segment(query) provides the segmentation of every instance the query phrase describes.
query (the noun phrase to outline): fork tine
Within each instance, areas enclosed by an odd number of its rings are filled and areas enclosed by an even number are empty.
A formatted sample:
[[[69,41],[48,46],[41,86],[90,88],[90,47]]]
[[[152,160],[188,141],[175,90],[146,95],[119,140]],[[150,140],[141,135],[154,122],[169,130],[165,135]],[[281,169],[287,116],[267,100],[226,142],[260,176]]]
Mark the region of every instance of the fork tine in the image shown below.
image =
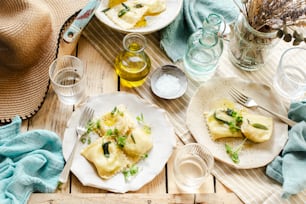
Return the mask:
[[[248,96],[247,96],[240,91],[234,87],[232,87],[233,90],[236,94],[237,92],[237,96],[238,95],[246,101],[248,100]]]
[[[231,87],[230,91],[229,89],[229,93],[234,99],[234,100],[241,104],[242,104],[246,103],[248,98],[243,94],[233,87]]]
[[[84,109],[80,118],[79,125],[81,126],[85,126],[88,122],[93,116],[94,110],[91,108],[87,106]]]

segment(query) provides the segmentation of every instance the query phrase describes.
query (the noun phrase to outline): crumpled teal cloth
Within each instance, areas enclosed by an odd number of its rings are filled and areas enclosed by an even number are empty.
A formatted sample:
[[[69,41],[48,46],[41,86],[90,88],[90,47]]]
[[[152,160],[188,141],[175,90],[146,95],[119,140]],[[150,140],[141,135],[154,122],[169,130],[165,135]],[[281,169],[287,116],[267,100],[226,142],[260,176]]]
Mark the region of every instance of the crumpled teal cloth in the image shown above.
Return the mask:
[[[239,13],[237,6],[233,2],[233,0],[183,0],[183,5],[181,10],[179,14],[175,20],[168,26],[161,31],[161,47],[172,61],[175,62],[183,57],[186,51],[187,47],[187,41],[190,35],[198,29],[202,27],[202,23],[205,18],[211,13],[215,13],[223,16],[227,23],[234,21],[237,17]]]
[[[64,160],[62,154],[62,147],[60,138],[55,133],[44,130],[35,130],[22,133],[20,132],[21,124],[21,120],[19,117],[15,117],[11,123],[4,126],[0,126],[0,204],[22,204],[27,202],[32,192],[43,192],[47,193],[54,192],[58,183],[58,178],[64,166]]]
[[[289,198],[291,195],[296,194],[306,189],[306,100],[301,102],[297,102],[290,105],[290,109],[288,113],[288,117],[300,123],[298,123],[289,130],[288,140],[280,156],[278,156],[267,166],[266,170],[266,174],[270,177],[282,184],[283,191],[282,198]]]

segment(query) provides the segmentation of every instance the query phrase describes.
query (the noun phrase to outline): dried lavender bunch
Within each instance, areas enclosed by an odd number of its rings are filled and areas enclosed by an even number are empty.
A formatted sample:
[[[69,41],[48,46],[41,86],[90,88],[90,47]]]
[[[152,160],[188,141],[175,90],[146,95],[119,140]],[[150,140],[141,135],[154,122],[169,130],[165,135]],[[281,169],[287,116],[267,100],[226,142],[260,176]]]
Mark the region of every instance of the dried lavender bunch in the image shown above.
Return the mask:
[[[302,33],[300,33],[295,29],[298,27],[306,27],[306,0],[243,0],[240,5],[234,0],[234,1],[248,21],[251,26],[256,30],[263,32],[270,32],[274,30],[278,30],[278,36],[288,42],[294,39],[293,44],[296,45],[303,41],[306,42],[306,38],[304,38]]]

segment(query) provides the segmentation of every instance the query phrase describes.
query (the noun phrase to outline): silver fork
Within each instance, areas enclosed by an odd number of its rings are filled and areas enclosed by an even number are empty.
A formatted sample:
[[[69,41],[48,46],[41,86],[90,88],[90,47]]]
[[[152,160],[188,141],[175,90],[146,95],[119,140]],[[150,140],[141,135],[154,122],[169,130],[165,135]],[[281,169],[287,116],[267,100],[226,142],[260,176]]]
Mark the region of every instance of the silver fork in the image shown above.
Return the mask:
[[[80,142],[79,140],[82,134],[84,134],[86,130],[86,124],[92,119],[94,114],[94,110],[91,108],[86,106],[83,110],[83,111],[80,117],[78,125],[76,129],[77,140],[76,140],[70,155],[69,157],[59,178],[59,182],[60,182],[63,184],[67,182],[70,170],[73,160],[75,153],[78,148],[80,144]]]
[[[290,126],[292,126],[296,124],[297,123],[287,118],[282,115],[268,109],[256,103],[256,101],[250,97],[249,97],[242,93],[240,91],[233,87],[231,87],[230,91],[229,89],[229,94],[232,96],[235,101],[244,106],[250,108],[254,107],[259,108],[268,112],[273,115],[277,117],[284,122]]]

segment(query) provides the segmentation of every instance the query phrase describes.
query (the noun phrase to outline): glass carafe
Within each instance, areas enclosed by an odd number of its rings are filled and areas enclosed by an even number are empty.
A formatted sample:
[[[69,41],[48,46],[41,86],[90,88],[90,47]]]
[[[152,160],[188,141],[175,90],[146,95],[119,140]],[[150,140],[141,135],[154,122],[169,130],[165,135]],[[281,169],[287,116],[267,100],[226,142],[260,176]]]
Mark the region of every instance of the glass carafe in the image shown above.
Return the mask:
[[[140,34],[136,33],[130,33],[125,36],[123,40],[123,44],[124,50],[116,57],[115,62],[115,68],[116,72],[120,78],[120,82],[123,86],[130,87],[136,87],[140,86],[144,83],[146,78],[150,71],[151,65],[150,59],[144,51],[146,44],[146,40],[144,36]]]
[[[198,30],[189,37],[188,42],[188,46],[187,50],[183,59],[185,71],[188,76],[192,79],[201,83],[206,81],[210,79],[214,74],[220,57],[223,51],[223,40],[221,36],[224,34],[219,35],[220,26],[223,21],[224,23],[223,17],[216,14],[211,14],[203,21],[203,28]]]

